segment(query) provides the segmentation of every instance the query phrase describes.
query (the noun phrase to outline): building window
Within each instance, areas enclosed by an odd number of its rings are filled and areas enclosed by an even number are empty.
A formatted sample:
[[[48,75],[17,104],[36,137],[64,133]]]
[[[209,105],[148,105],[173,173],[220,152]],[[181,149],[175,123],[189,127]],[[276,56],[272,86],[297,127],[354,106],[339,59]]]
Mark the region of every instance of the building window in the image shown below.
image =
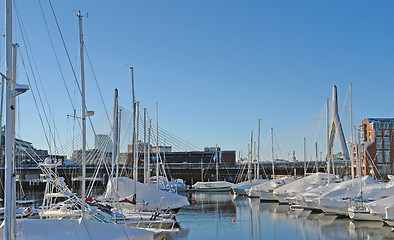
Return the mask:
[[[380,137],[376,137],[376,148],[378,149],[382,149],[382,138]]]
[[[376,130],[375,133],[376,136],[381,136],[382,134],[382,130]],[[371,136],[371,131],[370,134]]]
[[[384,148],[386,149],[390,149],[390,138],[388,137],[384,137]]]
[[[386,136],[390,136],[390,130],[384,130],[384,135]]]
[[[380,151],[377,151],[377,163],[383,163],[382,155],[382,151],[378,150]]]
[[[390,163],[391,162],[390,159],[390,151],[385,151],[384,154],[385,163]]]

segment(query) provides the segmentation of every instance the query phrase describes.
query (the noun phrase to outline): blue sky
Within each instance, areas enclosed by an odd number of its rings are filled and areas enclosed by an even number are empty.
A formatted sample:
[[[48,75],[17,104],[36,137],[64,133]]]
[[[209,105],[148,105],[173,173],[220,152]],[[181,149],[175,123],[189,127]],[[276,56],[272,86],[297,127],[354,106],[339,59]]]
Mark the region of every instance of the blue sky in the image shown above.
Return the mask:
[[[250,131],[257,128],[257,119],[262,118],[262,145],[268,146],[269,128],[273,127],[284,156],[293,150],[301,154],[303,137],[313,139],[327,97],[331,97],[332,84],[337,84],[340,104],[346,102],[345,109],[349,109],[347,95],[349,82],[353,83],[353,106],[356,124],[366,117],[393,117],[394,61],[394,19],[392,15],[394,2],[390,1],[120,1],[113,2],[99,1],[52,1],[53,5],[73,63],[78,66],[78,23],[75,14],[79,10],[90,15],[84,19],[84,35],[86,44],[107,108],[111,108],[114,88],[119,88],[120,106],[131,108],[129,65],[135,68],[136,97],[154,118],[155,112],[155,103],[159,102],[159,118],[161,127],[199,147],[219,145],[224,149],[240,150],[245,154],[249,140]],[[72,114],[72,108],[64,88],[41,13],[38,1],[16,0],[50,105],[53,111],[58,131],[64,140],[70,137],[70,122],[65,115]],[[40,148],[46,148],[45,140],[31,94],[20,96],[20,134]],[[41,1],[67,83],[73,89],[73,77],[47,1]],[[99,116],[105,113],[87,61],[87,106]],[[14,38],[19,42],[22,56],[25,52],[17,21]],[[19,82],[26,82],[23,66],[18,66]],[[74,90],[73,98],[78,105],[78,94]],[[0,54],[4,57],[4,46]]]

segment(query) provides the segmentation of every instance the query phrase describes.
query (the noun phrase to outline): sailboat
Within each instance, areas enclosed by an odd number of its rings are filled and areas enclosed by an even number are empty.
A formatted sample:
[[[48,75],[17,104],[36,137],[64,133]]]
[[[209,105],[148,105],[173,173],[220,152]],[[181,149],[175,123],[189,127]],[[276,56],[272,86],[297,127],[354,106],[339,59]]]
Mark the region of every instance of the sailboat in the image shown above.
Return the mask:
[[[210,182],[197,182],[191,187],[195,190],[201,192],[224,192],[229,191],[232,189],[233,185],[232,183],[225,181],[219,181],[218,164],[219,160],[218,155],[218,149],[216,146],[215,151],[215,155],[214,159],[216,163],[216,181]]]
[[[248,181],[241,182],[236,184],[233,186],[233,190],[236,195],[242,195],[246,196],[251,188],[264,182],[266,182],[266,180],[260,179],[259,167],[260,163],[260,118],[258,121],[258,145],[257,150],[258,148],[257,155],[257,164],[256,168],[255,177],[256,178],[252,179],[252,175],[253,147],[253,130],[251,136],[250,153],[250,157],[248,167]]]

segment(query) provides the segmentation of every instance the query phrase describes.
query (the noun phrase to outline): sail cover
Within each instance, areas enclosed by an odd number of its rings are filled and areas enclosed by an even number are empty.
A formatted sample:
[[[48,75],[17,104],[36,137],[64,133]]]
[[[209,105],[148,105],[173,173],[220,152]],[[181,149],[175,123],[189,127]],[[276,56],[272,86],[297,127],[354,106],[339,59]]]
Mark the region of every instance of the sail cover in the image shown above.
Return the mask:
[[[181,208],[190,204],[187,198],[176,194],[160,190],[155,187],[155,185],[146,185],[137,181],[137,183],[132,179],[125,177],[118,178],[117,195],[114,189],[115,184],[113,184],[109,181],[106,188],[105,197],[106,198],[123,200],[124,199],[128,200],[132,202],[135,193],[136,195],[137,204],[143,202],[146,207],[146,211],[152,211],[160,208],[164,210],[167,209],[177,209]],[[137,188],[137,191],[135,191],[135,184]]]

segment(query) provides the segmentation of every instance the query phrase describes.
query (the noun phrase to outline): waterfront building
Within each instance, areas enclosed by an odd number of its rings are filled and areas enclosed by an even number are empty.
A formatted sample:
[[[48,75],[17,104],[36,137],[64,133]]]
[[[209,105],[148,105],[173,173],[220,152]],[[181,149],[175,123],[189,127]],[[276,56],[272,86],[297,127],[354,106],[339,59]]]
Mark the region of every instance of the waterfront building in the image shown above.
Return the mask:
[[[360,150],[360,157],[362,164],[362,175],[370,175],[378,179],[383,178],[390,174],[394,174],[393,162],[394,152],[394,148],[392,144],[394,135],[394,118],[367,118],[361,121],[363,122],[358,127],[358,133],[361,145]],[[356,159],[356,144],[353,148],[354,159]]]
[[[112,152],[106,152],[102,151],[99,149],[88,149],[90,150],[86,150],[86,165],[92,166],[97,165],[99,164],[101,160],[105,161],[107,165],[112,163]],[[82,164],[82,151],[81,149],[79,150],[75,150],[73,151],[71,159],[74,163],[79,165]]]
[[[170,146],[152,146],[151,149],[153,150],[150,150],[154,153],[167,153],[172,152],[172,147]]]
[[[36,149],[33,145],[33,143],[26,141],[21,139],[15,138],[15,158],[16,166],[29,165],[31,164],[35,165],[37,161],[38,162],[39,162],[48,157],[51,157],[54,161],[59,162],[64,162],[65,156],[55,155],[50,155],[47,150],[40,149]],[[4,167],[4,149],[5,139],[4,130],[2,131],[1,152],[0,150],[1,161],[0,165]]]

